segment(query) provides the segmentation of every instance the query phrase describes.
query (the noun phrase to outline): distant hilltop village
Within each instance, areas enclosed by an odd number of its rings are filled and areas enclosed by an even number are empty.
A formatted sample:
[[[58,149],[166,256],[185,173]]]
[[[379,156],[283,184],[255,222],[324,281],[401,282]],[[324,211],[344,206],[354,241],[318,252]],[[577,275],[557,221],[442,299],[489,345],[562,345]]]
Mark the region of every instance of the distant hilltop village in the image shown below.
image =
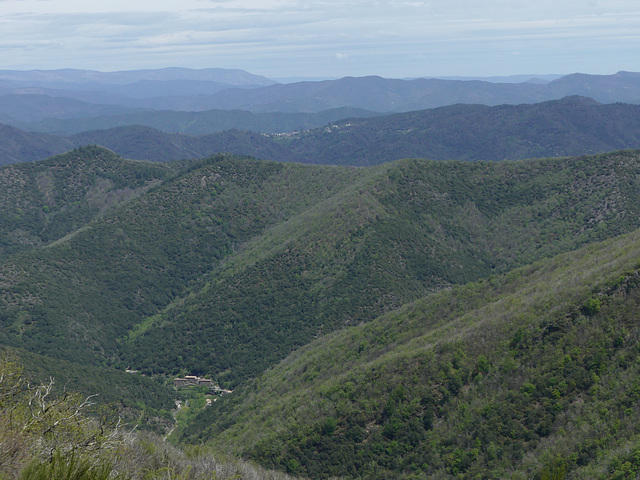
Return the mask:
[[[230,390],[223,389],[218,386],[213,384],[212,380],[207,379],[192,375],[188,375],[183,378],[174,378],[174,386],[177,388],[189,387],[194,386],[204,386],[217,392],[224,393],[232,393],[232,391]]]

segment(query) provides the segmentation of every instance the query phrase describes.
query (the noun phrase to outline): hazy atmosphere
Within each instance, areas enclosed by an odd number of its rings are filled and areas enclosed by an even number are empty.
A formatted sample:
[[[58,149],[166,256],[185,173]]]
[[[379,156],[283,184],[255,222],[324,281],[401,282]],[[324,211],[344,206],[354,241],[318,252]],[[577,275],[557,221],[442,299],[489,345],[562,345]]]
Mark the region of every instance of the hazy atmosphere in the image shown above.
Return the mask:
[[[395,78],[445,75],[484,76],[530,73],[545,74],[564,74],[574,72],[609,74],[621,70],[638,71],[640,7],[630,0],[581,0],[528,2],[500,0],[478,2],[471,0],[421,1],[390,0],[382,2],[362,1],[237,0],[129,1],[120,0],[81,2],[62,0],[0,0],[2,69],[41,69],[74,68],[108,71],[175,66],[194,68],[239,68],[270,77],[330,77],[376,75]]]

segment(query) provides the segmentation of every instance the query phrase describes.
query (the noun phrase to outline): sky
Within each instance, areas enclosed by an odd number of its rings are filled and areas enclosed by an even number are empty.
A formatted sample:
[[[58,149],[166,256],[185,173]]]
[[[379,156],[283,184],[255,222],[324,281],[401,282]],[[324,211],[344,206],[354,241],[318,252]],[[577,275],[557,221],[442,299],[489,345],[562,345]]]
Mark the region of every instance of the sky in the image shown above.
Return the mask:
[[[272,78],[298,77],[321,78],[374,75],[392,78],[443,76],[491,76],[525,74],[566,74],[570,73],[611,74],[621,70],[640,72],[640,3],[636,0],[386,0],[84,0],[0,0],[0,69],[20,70],[74,68],[107,71],[170,67],[205,68],[237,68]]]

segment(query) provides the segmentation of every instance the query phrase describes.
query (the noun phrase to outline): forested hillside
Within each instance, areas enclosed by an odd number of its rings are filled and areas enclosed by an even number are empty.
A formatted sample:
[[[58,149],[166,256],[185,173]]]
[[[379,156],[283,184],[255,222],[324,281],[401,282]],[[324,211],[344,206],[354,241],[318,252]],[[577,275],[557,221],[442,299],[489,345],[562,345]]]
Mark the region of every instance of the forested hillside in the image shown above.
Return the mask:
[[[366,168],[278,163],[222,154],[203,159],[166,164],[126,160],[95,145],[42,161],[0,167],[0,198],[4,199],[0,264],[0,344],[22,360],[31,379],[63,375],[65,384],[89,395],[92,391],[147,428],[161,429],[172,422],[169,384],[173,375],[203,375],[237,391],[208,408],[191,425],[179,424],[180,442],[211,442],[216,449],[250,457],[267,466],[320,479],[333,475],[351,478],[517,476],[546,478],[570,472],[580,479],[636,473],[635,389],[637,262],[640,197],[640,151],[628,150],[592,156],[496,162],[441,161],[406,159]]]
[[[80,150],[50,161],[82,172],[88,157],[97,156],[122,178],[136,171],[125,196],[115,174],[103,190],[95,190],[95,176],[78,179],[77,199],[69,202],[86,216],[72,224],[74,208],[66,207],[59,216],[61,232],[56,236],[13,242],[16,253],[5,258],[0,266],[3,325],[1,343],[73,361],[135,368],[148,374],[205,373],[230,386],[256,375],[321,334],[369,320],[433,291],[474,280],[637,228],[640,198],[637,186],[638,152],[625,152],[585,158],[491,163],[442,162],[407,160],[364,169],[285,164],[222,156],[175,166],[171,176],[162,165],[155,171],[146,163],[124,161],[99,148]],[[22,215],[33,215],[35,228],[41,235],[47,220],[40,197],[28,204],[26,196]],[[0,172],[27,172],[49,164],[11,166]],[[22,224],[8,228],[6,237],[24,239]],[[29,195],[44,195],[36,186]],[[107,201],[111,189],[117,202]],[[157,185],[144,193],[149,181]]]
[[[78,230],[107,212],[146,192],[169,175],[173,167],[161,164],[127,161],[105,149],[89,147],[40,162],[9,166],[0,169],[0,258],[16,252],[44,246]]]
[[[634,183],[639,166],[637,151],[569,160],[539,160],[527,162],[476,163],[406,160],[360,171],[345,189],[300,214],[265,231],[204,277],[205,283],[132,331],[130,362],[144,371],[174,371],[177,367],[202,373],[213,369],[228,385],[249,378],[319,335],[368,320],[433,291],[474,280],[640,227],[636,214],[640,200]],[[162,345],[165,356],[153,355],[158,345]]]
[[[2,279],[1,297],[4,329],[0,332],[1,342],[64,359],[90,363],[119,362],[123,337],[132,327],[182,295],[189,285],[267,227],[283,221],[345,185],[358,171],[339,172],[330,168],[319,168],[304,172],[302,167],[220,156],[195,164],[188,164],[179,176],[170,178],[138,198],[129,198],[120,208],[107,211],[98,219],[79,228],[64,238],[23,252],[6,259],[0,267]],[[77,157],[111,154],[101,149],[83,149],[56,159],[83,168]],[[114,158],[114,165],[124,162],[123,170],[145,164]],[[36,166],[21,164],[4,171],[22,171]],[[36,217],[41,216],[42,206],[38,205],[29,212]],[[78,200],[86,201],[94,197],[87,191]],[[298,189],[304,180],[305,189]]]
[[[182,436],[187,442],[209,441],[222,450],[239,452],[266,465],[317,478],[340,476],[347,478],[540,478],[635,478],[640,474],[638,390],[638,315],[640,284],[638,257],[640,230],[620,237],[477,282],[431,295],[372,321],[318,339],[201,415]]]

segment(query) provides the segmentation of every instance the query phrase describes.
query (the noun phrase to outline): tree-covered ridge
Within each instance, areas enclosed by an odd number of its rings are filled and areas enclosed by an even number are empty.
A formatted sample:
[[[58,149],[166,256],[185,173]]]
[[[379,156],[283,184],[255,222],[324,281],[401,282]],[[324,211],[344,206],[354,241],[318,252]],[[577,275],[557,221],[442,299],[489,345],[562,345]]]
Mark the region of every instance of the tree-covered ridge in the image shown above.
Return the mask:
[[[43,246],[74,232],[110,210],[144,193],[151,187],[158,184],[171,173],[171,168],[160,164],[125,160],[104,148],[87,147],[40,162],[19,164],[0,168],[0,257],[23,250]]]
[[[45,162],[3,169],[8,212],[32,214],[31,231],[41,239],[6,253],[0,264],[0,343],[74,362],[70,364],[24,353],[24,358],[46,371],[71,369],[82,363],[80,390],[94,389],[102,367],[131,367],[147,374],[203,374],[239,390],[185,432],[183,440],[198,442],[219,433],[217,444],[278,468],[319,478],[333,475],[379,477],[523,476],[544,478],[569,472],[577,478],[632,477],[638,469],[634,410],[637,271],[640,151],[623,151],[589,157],[477,163],[407,159],[367,168],[327,167],[278,163],[225,155],[163,166],[126,161],[99,147],[89,147]],[[137,412],[128,399],[149,382],[113,371],[102,378],[114,384],[112,394],[128,398],[121,407]],[[150,387],[141,407],[149,417],[166,417],[166,395]],[[38,212],[54,213],[48,225]]]
[[[632,213],[640,206],[636,180],[639,165],[637,152],[622,152],[614,154],[574,159],[492,163],[436,162],[409,159],[365,170],[359,181],[283,223],[266,230],[204,277],[204,285],[137,326],[128,337],[132,346],[127,355],[130,363],[147,372],[174,372],[178,369],[213,374],[230,386],[247,379],[285,357],[289,352],[323,334],[373,318],[436,290],[482,278],[639,227],[638,217]],[[162,344],[165,356],[154,355],[154,348]]]
[[[269,226],[282,221],[348,182],[361,173],[355,169],[337,174],[336,169],[306,167],[219,156],[194,164],[185,164],[183,174],[174,177],[138,198],[104,214],[101,218],[63,239],[9,258],[0,267],[3,329],[0,333],[0,342],[79,362],[118,362],[120,353],[119,338],[148,315],[154,314],[172,300],[180,297],[188,286],[251,238],[259,234]]]
[[[640,472],[638,419],[638,307],[640,288],[637,253],[640,246],[640,230],[623,236],[533,264],[502,275],[428,296],[371,322],[326,336],[300,349],[240,391],[203,413],[183,439],[193,442],[210,441],[219,448],[238,451],[267,465],[317,478],[336,476],[351,478],[634,478]]]
[[[1,343],[80,363],[103,364],[135,368],[147,374],[205,374],[231,387],[269,368],[295,349],[331,331],[370,320],[436,290],[482,278],[639,227],[638,152],[628,151],[590,157],[509,162],[445,162],[405,160],[369,168],[322,167],[268,162],[222,155],[160,168],[154,187],[101,212],[96,210],[92,220],[65,237],[9,257],[0,264]],[[68,201],[82,204],[93,183],[60,174],[69,183]],[[118,165],[132,176],[113,187],[147,182],[135,176],[135,167],[145,168],[150,164],[125,161],[116,157],[104,163]],[[55,161],[91,152],[106,160],[111,153],[95,148],[76,152]]]

